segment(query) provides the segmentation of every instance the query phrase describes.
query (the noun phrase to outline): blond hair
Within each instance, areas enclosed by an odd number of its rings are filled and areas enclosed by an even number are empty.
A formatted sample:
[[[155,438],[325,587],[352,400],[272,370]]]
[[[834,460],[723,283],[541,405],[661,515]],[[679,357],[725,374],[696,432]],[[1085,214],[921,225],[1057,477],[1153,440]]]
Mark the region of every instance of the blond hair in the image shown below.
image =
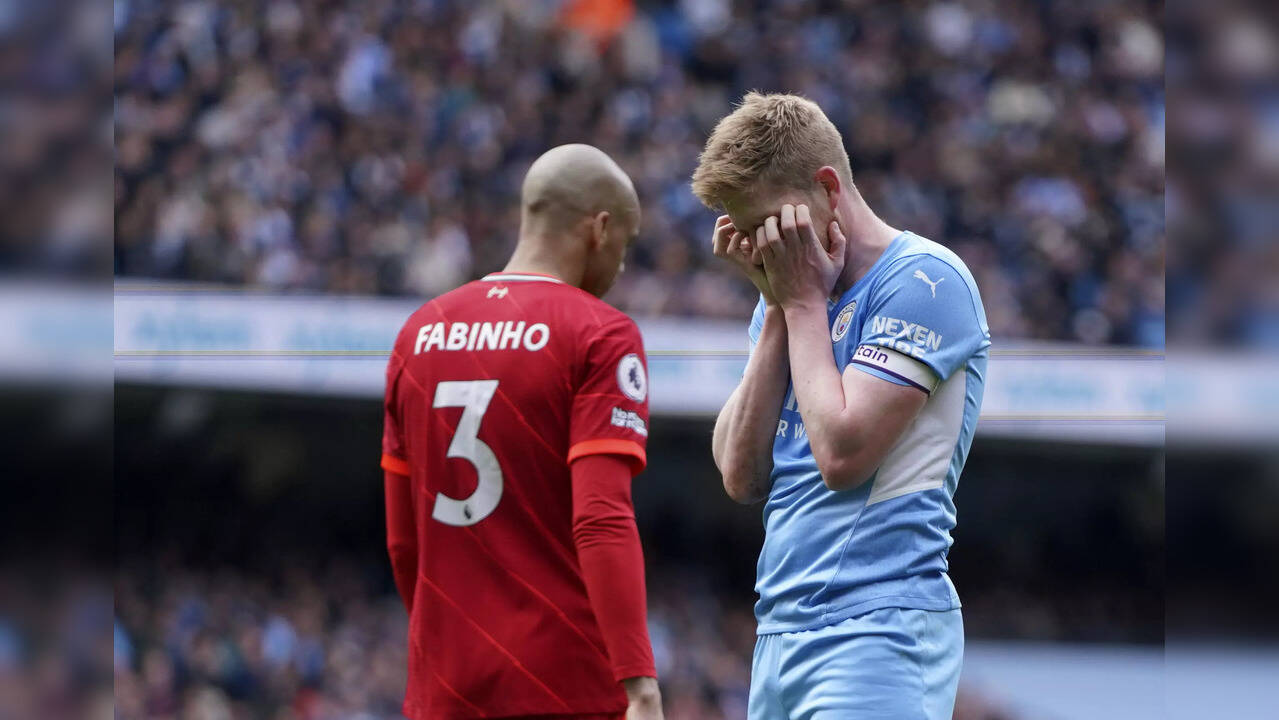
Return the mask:
[[[708,139],[692,178],[692,191],[705,205],[713,209],[722,207],[724,199],[747,191],[762,181],[788,189],[809,189],[814,181],[814,173],[823,166],[833,166],[846,184],[852,182],[850,162],[839,133],[817,104],[799,95],[750,92],[743,99],[739,107],[719,121]]]

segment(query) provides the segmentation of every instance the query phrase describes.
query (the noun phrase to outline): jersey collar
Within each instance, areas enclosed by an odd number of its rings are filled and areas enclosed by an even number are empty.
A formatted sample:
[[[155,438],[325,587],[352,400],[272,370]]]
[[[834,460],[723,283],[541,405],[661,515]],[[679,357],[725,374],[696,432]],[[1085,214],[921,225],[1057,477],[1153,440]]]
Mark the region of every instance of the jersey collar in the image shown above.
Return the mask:
[[[902,246],[909,235],[913,234],[908,230],[903,230],[890,243],[863,276],[856,281],[840,298],[840,303],[846,302],[847,298],[859,291],[868,283],[878,276],[885,266],[900,255]]]
[[[547,274],[526,272],[514,273],[507,273],[499,272],[484,276],[481,280],[488,282],[548,282],[560,284],[565,284],[562,280],[554,276]]]

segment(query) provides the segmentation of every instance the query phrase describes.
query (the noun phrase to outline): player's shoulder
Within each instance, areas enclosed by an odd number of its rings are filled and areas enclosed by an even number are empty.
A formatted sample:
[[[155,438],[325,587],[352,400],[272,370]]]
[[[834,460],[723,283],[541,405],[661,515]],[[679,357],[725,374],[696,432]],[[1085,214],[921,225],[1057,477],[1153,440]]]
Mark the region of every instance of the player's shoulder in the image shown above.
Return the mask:
[[[600,334],[633,333],[638,334],[638,327],[630,316],[589,292],[568,284],[560,284],[554,294],[554,301],[558,307],[560,320],[566,324],[576,327],[579,333],[589,338]]]
[[[958,255],[944,245],[911,232],[906,232],[902,238],[903,244],[899,252],[891,260],[880,275],[879,288],[889,290],[904,286],[934,299],[944,283],[961,286],[964,291],[960,297],[967,297],[975,306],[980,307],[981,301],[976,282],[968,267]]]
[[[971,279],[972,275],[964,261],[951,249],[935,241],[908,231],[904,233],[902,249],[892,263],[892,268],[899,270],[904,267],[931,267],[943,270],[949,270],[966,279]]]

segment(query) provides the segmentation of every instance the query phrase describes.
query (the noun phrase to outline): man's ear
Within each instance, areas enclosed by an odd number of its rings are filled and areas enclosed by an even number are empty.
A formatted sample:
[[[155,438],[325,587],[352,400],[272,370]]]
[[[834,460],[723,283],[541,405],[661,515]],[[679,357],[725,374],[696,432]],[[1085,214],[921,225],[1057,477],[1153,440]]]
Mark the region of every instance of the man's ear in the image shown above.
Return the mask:
[[[591,218],[591,232],[590,245],[592,250],[598,250],[605,243],[610,217],[609,211],[600,211]]]
[[[814,178],[822,187],[826,195],[828,209],[833,212],[838,205],[842,183],[838,173],[832,166],[823,166],[816,171]]]

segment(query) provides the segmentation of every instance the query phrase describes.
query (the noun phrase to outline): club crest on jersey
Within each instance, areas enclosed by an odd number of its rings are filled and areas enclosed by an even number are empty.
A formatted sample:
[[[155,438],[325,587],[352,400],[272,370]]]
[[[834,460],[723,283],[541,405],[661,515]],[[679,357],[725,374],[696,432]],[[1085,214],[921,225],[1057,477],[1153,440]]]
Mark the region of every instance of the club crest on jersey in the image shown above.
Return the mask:
[[[636,402],[643,402],[647,395],[647,380],[644,367],[637,354],[632,353],[624,356],[619,362],[617,369],[617,379],[620,389],[627,397]]]
[[[852,321],[853,316],[858,302],[854,300],[844,307],[837,316],[831,330],[831,335],[832,341],[838,342],[846,336]]]

